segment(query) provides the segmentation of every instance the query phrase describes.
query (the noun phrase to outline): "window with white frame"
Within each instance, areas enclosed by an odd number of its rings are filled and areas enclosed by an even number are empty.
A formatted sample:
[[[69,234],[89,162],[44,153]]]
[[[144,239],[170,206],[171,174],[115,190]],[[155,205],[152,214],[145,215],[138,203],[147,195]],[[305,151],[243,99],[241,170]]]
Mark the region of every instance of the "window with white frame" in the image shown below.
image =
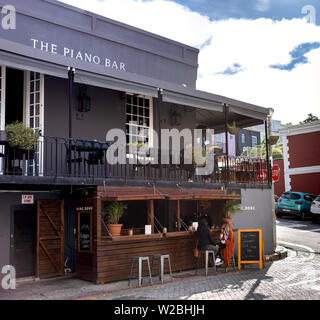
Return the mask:
[[[257,137],[256,136],[252,136],[252,147],[255,147],[257,143]]]
[[[30,87],[29,91],[30,95],[29,114],[29,127],[34,129],[35,130],[42,130],[41,118],[41,114],[40,110],[41,106],[41,77],[40,73],[32,72],[30,72]]]
[[[136,95],[127,94],[126,99],[126,143],[129,144],[137,145],[137,146],[146,144],[151,147],[152,145],[152,109],[152,99],[147,97]]]

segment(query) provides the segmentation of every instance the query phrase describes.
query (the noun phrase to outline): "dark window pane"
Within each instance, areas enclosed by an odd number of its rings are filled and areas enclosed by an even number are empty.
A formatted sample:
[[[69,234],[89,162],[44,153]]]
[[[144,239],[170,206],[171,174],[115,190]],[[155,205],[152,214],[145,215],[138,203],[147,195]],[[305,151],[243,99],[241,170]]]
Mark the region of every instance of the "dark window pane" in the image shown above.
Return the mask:
[[[133,104],[136,105],[137,105],[137,100],[138,100],[136,96],[134,96],[133,99]]]
[[[132,113],[132,109],[131,105],[128,105],[127,103],[126,109],[126,113]]]
[[[132,96],[131,95],[127,95],[127,102],[128,104],[132,104]]]
[[[139,101],[139,106],[144,106],[144,99],[143,98],[139,98],[138,103]]]
[[[149,109],[144,109],[145,117],[149,117],[150,116]]]
[[[39,103],[40,103],[40,93],[36,93],[36,101],[34,102]]]
[[[33,117],[34,115],[34,106],[30,106],[30,116]]]
[[[40,124],[39,123],[39,117],[36,117],[35,120],[35,128],[39,128]]]
[[[36,81],[36,89],[34,90],[39,91],[40,91],[40,81]]]
[[[139,108],[138,112],[139,116],[143,116],[143,108]]]
[[[30,118],[30,127],[33,128],[34,128],[34,119],[32,118]]]
[[[133,111],[132,112],[133,114],[137,114],[137,107],[135,106],[133,106]]]
[[[35,79],[34,74],[34,72],[30,72],[30,80],[33,81]]]
[[[38,105],[40,104],[36,105],[36,115],[38,116],[40,113],[40,105]]]
[[[149,105],[149,99],[145,99],[145,107],[147,108],[151,107]]]

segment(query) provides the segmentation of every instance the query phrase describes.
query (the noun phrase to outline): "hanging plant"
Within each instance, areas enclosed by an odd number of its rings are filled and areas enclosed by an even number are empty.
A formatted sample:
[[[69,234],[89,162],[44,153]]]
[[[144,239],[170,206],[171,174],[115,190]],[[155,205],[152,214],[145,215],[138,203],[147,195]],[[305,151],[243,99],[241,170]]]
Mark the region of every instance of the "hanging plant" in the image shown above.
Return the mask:
[[[241,129],[236,126],[236,122],[234,121],[233,120],[232,124],[229,124],[227,125],[229,133],[232,134],[236,135],[237,134],[238,134],[240,130]]]
[[[34,145],[37,141],[39,137],[39,133],[36,132],[31,128],[26,127],[23,123],[16,121],[6,126],[5,129],[8,134],[8,141],[10,146],[13,147],[18,147],[29,150],[33,148]]]

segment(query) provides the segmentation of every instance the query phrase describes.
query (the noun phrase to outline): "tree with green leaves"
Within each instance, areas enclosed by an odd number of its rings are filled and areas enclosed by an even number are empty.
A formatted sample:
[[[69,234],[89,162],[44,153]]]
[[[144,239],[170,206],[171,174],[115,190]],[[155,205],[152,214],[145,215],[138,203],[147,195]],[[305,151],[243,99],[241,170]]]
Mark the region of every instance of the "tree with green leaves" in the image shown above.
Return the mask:
[[[319,120],[319,118],[311,113],[309,113],[308,116],[304,121],[300,122],[300,124],[313,122],[314,121]]]

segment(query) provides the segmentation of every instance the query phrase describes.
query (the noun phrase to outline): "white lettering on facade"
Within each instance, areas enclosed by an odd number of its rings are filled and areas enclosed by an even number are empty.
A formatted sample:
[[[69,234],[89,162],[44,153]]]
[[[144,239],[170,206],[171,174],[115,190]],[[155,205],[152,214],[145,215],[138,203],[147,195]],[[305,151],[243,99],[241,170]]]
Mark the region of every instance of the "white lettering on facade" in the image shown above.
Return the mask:
[[[80,61],[85,62],[92,63],[96,65],[104,65],[105,67],[122,71],[126,71],[126,64],[123,62],[108,58],[102,58],[98,55],[94,55],[91,53],[77,50],[67,47],[63,47],[62,49],[56,44],[36,39],[32,38],[30,40],[34,49],[38,49],[45,52],[55,54],[60,54],[65,57],[74,59]]]

